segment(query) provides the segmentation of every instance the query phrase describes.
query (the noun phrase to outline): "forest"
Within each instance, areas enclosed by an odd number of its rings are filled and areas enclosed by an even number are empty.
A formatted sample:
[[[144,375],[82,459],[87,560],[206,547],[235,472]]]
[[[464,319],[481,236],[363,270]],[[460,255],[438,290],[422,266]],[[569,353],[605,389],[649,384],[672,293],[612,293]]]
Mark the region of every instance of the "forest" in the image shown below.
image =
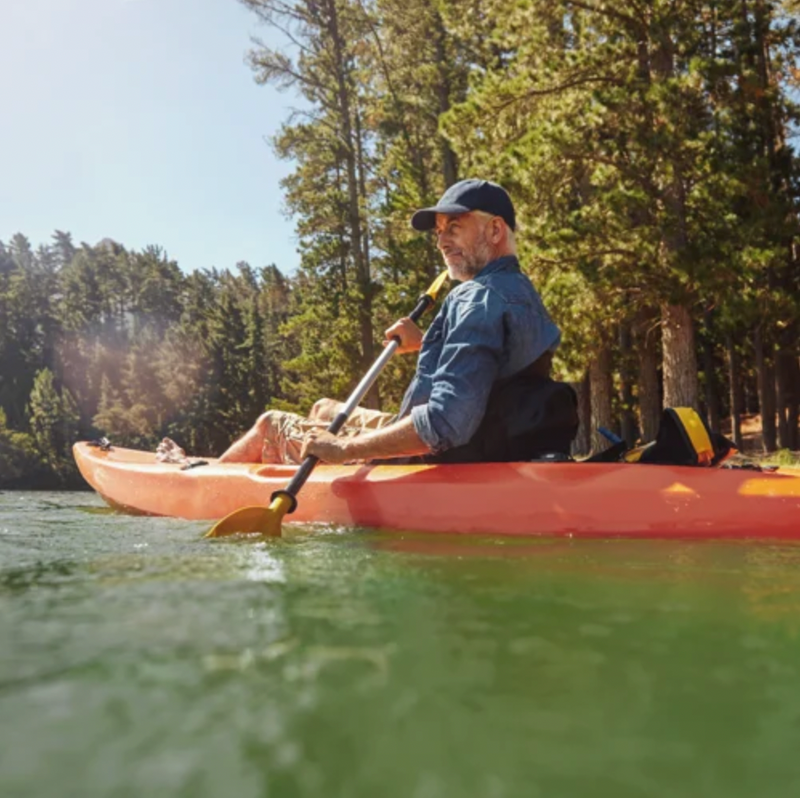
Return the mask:
[[[576,385],[583,424],[574,450],[581,455],[605,446],[595,430],[607,426],[631,442],[654,438],[663,406],[694,406],[741,447],[743,418],[759,415],[763,451],[800,450],[800,250],[800,162],[797,152],[800,86],[798,0],[515,0],[239,0],[262,24],[279,30],[288,46],[277,51],[254,39],[246,59],[256,81],[293,92],[300,99],[271,145],[294,166],[282,186],[286,210],[294,216],[302,262],[292,275],[276,264],[195,270],[169,259],[159,245],[135,252],[112,240],[75,244],[70,234],[57,229],[49,241],[31,243],[22,232],[0,244],[0,487],[68,487],[80,485],[70,454],[72,441],[106,435],[116,444],[153,449],[162,436],[170,436],[192,454],[217,455],[266,407],[306,411],[321,395],[344,399],[378,354],[385,327],[407,312],[443,265],[431,238],[411,231],[409,217],[464,176],[495,180],[510,192],[517,210],[520,260],[564,334],[554,375]],[[367,401],[372,407],[395,409],[414,369],[413,356],[393,360]]]

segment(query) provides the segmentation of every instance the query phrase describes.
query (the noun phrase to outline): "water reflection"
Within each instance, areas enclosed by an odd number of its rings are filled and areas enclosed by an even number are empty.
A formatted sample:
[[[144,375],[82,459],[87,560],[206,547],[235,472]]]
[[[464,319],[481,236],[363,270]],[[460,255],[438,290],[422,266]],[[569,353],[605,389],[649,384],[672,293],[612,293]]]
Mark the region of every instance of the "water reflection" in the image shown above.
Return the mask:
[[[27,499],[24,514],[0,510],[0,578],[0,794],[58,795],[68,770],[71,790],[84,796],[160,794],[263,796],[379,796],[656,795],[782,795],[793,778],[795,734],[800,713],[800,638],[797,634],[800,546],[616,540],[596,541],[439,537],[311,527],[295,530],[288,540],[202,542],[202,524],[85,513],[86,497],[49,497],[45,504]]]
[[[268,583],[285,583],[286,579],[283,562],[271,551],[269,546],[262,543],[253,547],[247,555],[248,567],[246,578],[250,581]]]
[[[0,595],[5,592],[12,594],[23,593],[32,589],[46,587],[54,588],[60,586],[65,580],[70,578],[82,567],[73,562],[60,560],[52,562],[36,562],[27,568],[0,567]]]

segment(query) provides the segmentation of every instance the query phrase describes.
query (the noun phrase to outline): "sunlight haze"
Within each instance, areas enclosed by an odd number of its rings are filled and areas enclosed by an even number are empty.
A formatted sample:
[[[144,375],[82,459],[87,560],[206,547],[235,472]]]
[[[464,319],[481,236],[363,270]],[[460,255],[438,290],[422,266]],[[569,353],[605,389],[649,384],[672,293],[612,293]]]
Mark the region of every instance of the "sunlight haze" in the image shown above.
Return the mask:
[[[75,241],[93,244],[108,236],[132,250],[157,243],[186,271],[207,267],[231,268],[242,259],[257,267],[273,262],[284,271],[292,271],[299,261],[292,221],[284,216],[280,180],[292,166],[276,159],[267,141],[289,114],[295,97],[257,84],[244,61],[253,34],[272,43],[273,32],[263,27],[252,13],[233,0],[0,0],[0,28],[4,33],[0,59],[0,97],[4,111],[0,142],[3,189],[0,193],[0,240],[7,242],[17,231],[27,235],[34,247],[48,242],[55,228],[71,232]]]

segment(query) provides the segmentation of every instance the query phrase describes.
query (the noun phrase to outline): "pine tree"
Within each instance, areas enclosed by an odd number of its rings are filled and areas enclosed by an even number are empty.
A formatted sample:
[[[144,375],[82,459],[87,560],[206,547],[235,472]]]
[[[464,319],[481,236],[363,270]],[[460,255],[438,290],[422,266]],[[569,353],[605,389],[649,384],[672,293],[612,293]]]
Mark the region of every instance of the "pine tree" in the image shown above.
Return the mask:
[[[298,0],[291,5],[269,0],[241,0],[265,22],[285,31],[299,52],[296,58],[259,44],[249,56],[258,81],[298,90],[309,106],[301,115],[307,121],[285,124],[274,142],[279,156],[296,160],[297,170],[283,182],[288,208],[300,217],[301,269],[319,282],[319,292],[301,294],[302,301],[317,303],[300,312],[307,322],[315,318],[315,337],[297,328],[297,332],[310,347],[315,340],[347,352],[348,357],[341,364],[347,385],[353,384],[374,359],[372,304],[374,293],[370,261],[370,200],[367,187],[372,149],[364,118],[369,86],[361,54],[369,27],[362,7],[353,0]],[[315,400],[310,391],[318,386],[296,385],[296,389],[306,402]],[[336,393],[338,386],[330,382],[326,393]],[[376,402],[374,391],[368,401]]]
[[[30,425],[34,443],[42,459],[53,472],[60,475],[69,470],[71,445],[77,438],[79,416],[75,402],[67,390],[58,390],[55,384],[52,372],[45,368],[36,374],[29,404]]]

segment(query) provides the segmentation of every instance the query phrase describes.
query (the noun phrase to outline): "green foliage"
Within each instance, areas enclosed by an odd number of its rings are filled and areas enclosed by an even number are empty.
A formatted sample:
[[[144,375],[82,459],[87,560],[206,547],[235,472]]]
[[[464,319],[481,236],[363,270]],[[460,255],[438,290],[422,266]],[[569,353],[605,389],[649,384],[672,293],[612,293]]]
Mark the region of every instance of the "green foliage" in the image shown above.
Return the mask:
[[[9,429],[5,412],[0,407],[0,488],[7,488],[25,484],[25,481],[37,475],[41,477],[43,470],[31,436],[27,434]]]
[[[787,466],[796,468],[800,467],[800,453],[784,449],[780,449],[759,460],[761,465]]]
[[[511,190],[520,207],[522,251],[573,347],[566,358],[573,366],[588,362],[619,322],[628,323],[641,308],[680,305],[698,315],[704,302],[722,307],[721,329],[770,315],[786,323],[797,314],[798,261],[793,243],[798,234],[796,160],[786,141],[795,112],[782,78],[798,66],[797,22],[774,3],[674,3],[667,0],[622,6],[589,2],[526,0],[517,4],[484,3],[454,24],[480,33],[483,68],[473,71],[468,97],[443,116],[442,124],[467,170],[494,175]],[[670,362],[684,361],[686,352],[673,352]]]
[[[73,467],[70,458],[71,445],[77,439],[79,416],[75,402],[67,389],[58,390],[55,384],[53,374],[47,367],[36,374],[30,396],[29,411],[30,427],[34,445],[42,461],[51,471],[60,476],[69,474]]]
[[[734,355],[741,363],[719,401],[721,411],[737,391],[753,410],[763,401],[752,386],[779,386],[783,426],[796,428],[800,410],[798,209],[800,196],[796,147],[800,43],[796,1],[599,3],[594,0],[292,0],[240,0],[263,21],[289,34],[285,51],[256,43],[248,58],[256,80],[299,93],[303,105],[287,119],[272,144],[294,167],[283,183],[286,208],[296,219],[302,265],[290,279],[273,266],[185,273],[156,246],[136,253],[107,238],[92,247],[57,229],[50,243],[34,248],[22,233],[0,246],[0,479],[66,486],[74,478],[69,448],[73,439],[109,434],[116,444],[150,448],[168,434],[194,454],[219,454],[266,406],[305,412],[321,395],[344,399],[380,350],[383,330],[410,309],[442,266],[433,241],[410,230],[409,216],[462,176],[488,177],[508,187],[517,206],[519,255],[565,335],[555,363],[558,376],[577,381],[599,356],[626,375],[607,382],[629,391],[611,404],[628,407],[631,395],[657,417],[659,388],[688,378],[690,391],[723,384],[717,371]],[[370,403],[395,410],[414,368],[413,356],[390,362]],[[702,328],[702,342],[694,342],[694,325]]]
[[[220,453],[273,400],[282,401],[283,364],[291,351],[281,330],[292,301],[292,284],[272,265],[257,271],[242,262],[237,273],[210,271],[186,275],[155,246],[135,253],[110,240],[75,248],[68,233],[57,231],[50,246],[33,251],[25,236],[16,236],[8,248],[0,242],[0,408],[3,414],[1,478],[35,486],[67,486],[79,483],[70,455],[73,441],[107,434],[118,445],[152,449],[167,434],[198,454]]]

